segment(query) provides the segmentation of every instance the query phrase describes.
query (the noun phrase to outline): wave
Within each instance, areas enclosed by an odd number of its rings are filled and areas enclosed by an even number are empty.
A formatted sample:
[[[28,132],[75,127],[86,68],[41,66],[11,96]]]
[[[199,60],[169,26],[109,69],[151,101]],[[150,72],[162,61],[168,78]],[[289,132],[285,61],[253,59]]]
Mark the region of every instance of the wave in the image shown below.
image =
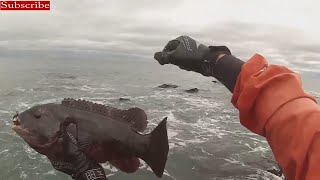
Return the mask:
[[[73,80],[77,78],[77,76],[72,74],[57,73],[50,73],[46,74],[46,77],[60,79],[69,79]]]
[[[256,170],[256,174],[250,175],[245,179],[248,180],[258,180],[256,179],[263,180],[282,180],[285,178],[283,177],[279,177],[269,172],[258,169]]]
[[[307,93],[316,98],[320,98],[320,92],[308,91],[306,91]]]
[[[17,87],[13,89],[16,91],[25,92],[26,90],[26,89],[21,87]]]
[[[93,87],[89,85],[85,84],[87,85],[83,85],[78,88],[82,91],[89,92],[93,92],[91,93],[95,92],[95,93],[100,91],[101,92],[106,92],[104,93],[113,92],[116,90],[114,88],[106,87]]]
[[[0,114],[11,114],[11,112],[6,110],[0,110]]]

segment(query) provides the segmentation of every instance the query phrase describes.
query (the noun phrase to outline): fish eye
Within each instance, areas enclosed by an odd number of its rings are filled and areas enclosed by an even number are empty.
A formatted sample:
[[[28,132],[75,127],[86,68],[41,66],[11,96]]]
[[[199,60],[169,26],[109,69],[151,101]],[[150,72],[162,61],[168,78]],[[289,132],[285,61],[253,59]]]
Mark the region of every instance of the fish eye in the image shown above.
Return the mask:
[[[41,118],[41,113],[38,111],[36,111],[33,113],[34,117],[38,119],[39,118]]]

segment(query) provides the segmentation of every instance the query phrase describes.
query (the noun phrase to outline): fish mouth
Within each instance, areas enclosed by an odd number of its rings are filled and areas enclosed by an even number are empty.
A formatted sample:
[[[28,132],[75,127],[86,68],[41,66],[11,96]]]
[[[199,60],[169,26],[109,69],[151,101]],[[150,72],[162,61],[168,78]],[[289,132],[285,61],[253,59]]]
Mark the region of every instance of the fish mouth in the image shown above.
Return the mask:
[[[30,129],[25,128],[20,125],[17,125],[13,124],[12,129],[13,130],[23,139],[27,142],[30,146],[31,147],[37,151],[41,153],[43,151],[44,153],[46,149],[51,148],[54,143],[57,142],[59,137],[57,136],[55,136],[51,142],[46,142],[44,143],[42,139],[36,134],[32,133],[33,132],[28,130]]]
[[[19,117],[14,117],[12,121],[13,123],[12,128],[18,135],[23,137],[30,136],[31,134],[26,128],[22,127],[21,123],[21,119],[20,121]]]
[[[21,136],[23,136],[30,135],[29,131],[23,128],[22,127],[20,124],[16,124],[14,123],[12,127],[13,130]]]
[[[12,120],[14,125],[17,126],[21,124],[21,122],[19,118],[19,113],[17,110],[16,113],[13,117]]]
[[[14,117],[12,121],[13,121],[13,125],[15,126],[19,126],[21,123],[20,119],[18,117]]]
[[[35,133],[31,130],[27,128],[23,127],[21,121],[18,116],[14,116],[12,121],[13,121],[12,129],[33,148],[37,150],[37,151],[41,151],[41,149],[47,149],[51,147],[52,147],[53,144],[58,141],[59,137],[60,137],[58,132],[54,135],[50,142],[43,142],[43,140]]]
[[[14,116],[12,120],[13,124],[12,126],[12,130],[13,130],[28,143],[31,144],[35,144],[37,141],[38,143],[36,135],[32,133],[29,129],[23,127],[20,119],[18,115],[18,114]]]
[[[29,144],[36,144],[33,142],[36,142],[36,138],[32,135],[28,129],[24,128],[20,125],[20,121],[13,121],[12,130],[13,130],[21,137]]]

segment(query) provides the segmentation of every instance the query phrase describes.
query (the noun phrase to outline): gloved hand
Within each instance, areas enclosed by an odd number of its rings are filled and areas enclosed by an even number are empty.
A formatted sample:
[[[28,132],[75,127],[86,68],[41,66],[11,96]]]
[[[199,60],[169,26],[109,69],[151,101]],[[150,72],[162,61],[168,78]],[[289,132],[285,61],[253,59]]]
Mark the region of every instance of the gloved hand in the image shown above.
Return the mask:
[[[230,50],[225,46],[210,46],[208,47],[202,44],[198,44],[195,40],[187,36],[182,36],[170,41],[165,47],[162,52],[155,53],[154,57],[161,65],[168,64],[173,64],[178,66],[183,69],[200,73],[205,76],[210,76],[214,77],[226,86],[230,92],[233,92],[238,76],[241,72],[241,68],[244,62],[232,56]]]
[[[176,65],[182,69],[183,69],[200,73],[205,76],[213,76],[213,73],[212,73],[214,65],[215,65],[219,55],[226,54],[231,55],[230,50],[225,46],[210,46],[208,47],[202,44],[197,43],[195,40],[187,36],[182,36],[170,41],[165,47],[162,52],[155,53],[154,57],[161,65],[168,64],[172,64]]]
[[[79,148],[77,144],[77,142],[73,136],[65,130],[63,134],[63,146],[65,154],[66,160],[65,162],[58,162],[51,160],[50,160],[54,168],[58,170],[67,174],[71,175],[73,179],[78,180],[107,180],[105,173],[101,165],[94,160],[86,156]]]

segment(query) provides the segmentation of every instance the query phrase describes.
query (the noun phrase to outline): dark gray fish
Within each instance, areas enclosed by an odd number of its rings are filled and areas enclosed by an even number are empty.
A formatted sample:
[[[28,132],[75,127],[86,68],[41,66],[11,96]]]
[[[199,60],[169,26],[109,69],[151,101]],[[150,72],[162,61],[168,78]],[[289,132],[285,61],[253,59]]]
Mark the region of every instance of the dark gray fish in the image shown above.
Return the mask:
[[[145,131],[147,124],[147,116],[143,110],[139,108],[133,108],[126,110],[121,110],[107,106],[81,100],[68,99],[64,99],[61,104],[52,104],[54,103],[39,105],[35,106],[13,117],[13,130],[20,136],[34,149],[38,152],[45,155],[50,159],[64,159],[62,151],[62,133],[65,128],[70,128],[73,134],[76,138],[81,148],[87,155],[101,163],[108,161],[115,165],[123,171],[130,173],[136,171],[139,166],[139,158],[145,161],[151,168],[155,174],[160,178],[163,174],[169,148],[166,124],[167,118],[164,118],[156,128],[149,134],[143,135],[139,133]]]

